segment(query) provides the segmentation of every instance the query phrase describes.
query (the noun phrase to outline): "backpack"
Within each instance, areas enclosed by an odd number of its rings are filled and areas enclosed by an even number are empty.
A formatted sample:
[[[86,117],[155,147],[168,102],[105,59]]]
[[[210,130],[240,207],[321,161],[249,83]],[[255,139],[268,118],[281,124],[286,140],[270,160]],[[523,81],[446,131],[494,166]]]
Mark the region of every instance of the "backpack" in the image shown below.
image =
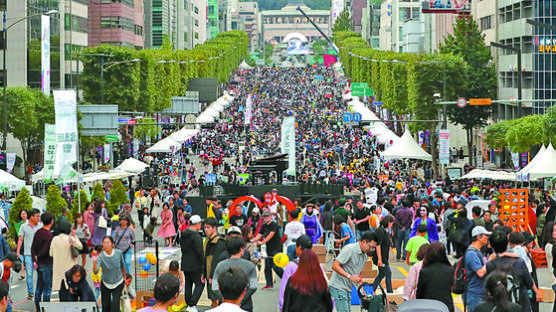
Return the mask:
[[[465,252],[464,254],[454,265],[454,281],[452,287],[452,292],[459,295],[464,293],[466,289],[467,283],[467,273],[465,267]]]
[[[508,298],[510,302],[520,305],[521,300],[520,296],[520,292],[521,282],[514,272],[514,263],[520,259],[518,258],[512,260],[509,264],[499,265],[491,261],[490,263],[494,266],[495,270],[502,272],[506,274],[507,282],[507,287],[506,289],[508,294]]]

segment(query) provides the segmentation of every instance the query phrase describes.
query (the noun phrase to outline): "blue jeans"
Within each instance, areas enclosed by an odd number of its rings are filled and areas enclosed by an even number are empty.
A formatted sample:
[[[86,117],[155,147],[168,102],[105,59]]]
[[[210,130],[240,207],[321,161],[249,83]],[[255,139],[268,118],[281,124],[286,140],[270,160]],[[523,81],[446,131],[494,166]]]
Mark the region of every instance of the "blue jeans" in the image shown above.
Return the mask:
[[[465,293],[464,295],[466,306],[467,304],[467,311],[469,312],[473,312],[478,304],[483,300],[483,296],[479,294],[469,293]]]
[[[28,294],[33,294],[33,278],[34,266],[31,255],[24,255],[24,262],[25,268],[26,280],[28,292]]]
[[[392,283],[391,279],[392,273],[389,264],[378,268],[378,274],[373,283],[373,289],[377,289],[383,278],[386,278],[386,284],[387,292],[389,293],[393,293]]]
[[[133,252],[131,247],[127,252],[123,254],[124,258],[124,265],[126,272],[133,276],[133,275],[135,273],[131,272],[131,260],[132,254]]]
[[[41,294],[42,296],[42,302],[49,302],[51,294],[52,287],[52,283],[53,265],[39,265],[37,268],[37,286],[35,294],[35,304],[38,312],[39,308],[39,303],[41,300]]]
[[[361,231],[357,229],[355,229],[356,240],[359,241],[361,241],[363,235],[367,232],[369,231]]]
[[[297,258],[296,249],[296,245],[294,244],[287,246],[287,254],[289,258],[290,261],[295,259]]]
[[[403,259],[405,262],[406,258],[407,252],[405,251],[411,230],[410,228],[406,229],[407,230],[398,229],[397,233],[396,246],[397,253],[396,258],[398,260]]]
[[[351,300],[350,293],[342,290],[337,289],[332,286],[329,286],[329,288],[331,295],[334,300],[336,309],[337,312],[350,312],[351,310]]]

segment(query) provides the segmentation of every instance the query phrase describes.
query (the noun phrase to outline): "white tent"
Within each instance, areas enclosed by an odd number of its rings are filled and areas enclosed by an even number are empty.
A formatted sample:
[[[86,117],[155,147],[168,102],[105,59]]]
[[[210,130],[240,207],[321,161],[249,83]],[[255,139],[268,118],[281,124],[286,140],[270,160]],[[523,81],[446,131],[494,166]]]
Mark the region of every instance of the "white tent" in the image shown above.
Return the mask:
[[[529,169],[528,173],[531,180],[543,178],[548,177],[552,177],[556,176],[556,152],[553,147],[551,143],[550,143],[545,152],[541,154],[535,164]]]
[[[352,100],[352,101],[348,102],[349,108],[354,112],[360,113],[362,116],[362,121],[378,121],[379,119],[369,108],[356,97]]]
[[[486,170],[478,169],[474,169],[465,175],[459,178],[462,179],[489,179],[496,180],[515,181],[516,177],[516,174],[512,172],[500,171]]]
[[[517,173],[517,179],[521,181],[521,180],[525,180],[526,177],[530,170],[538,161],[541,155],[545,152],[547,148],[543,145],[542,145],[540,149],[533,159],[523,168]]]
[[[244,61],[242,61],[242,62],[239,66],[240,69],[252,69],[253,67],[248,64]]]
[[[392,146],[380,154],[386,159],[401,159],[405,158],[410,159],[418,159],[432,161],[432,156],[422,149],[418,144],[413,138],[407,129],[400,139],[394,142]]]
[[[0,170],[0,189],[6,189],[9,191],[17,191],[21,190],[21,188],[25,186],[25,181],[19,179],[6,171]]]
[[[41,210],[39,211],[44,211],[46,204],[47,203],[45,199],[35,196],[30,196],[32,200],[32,208],[35,208]]]
[[[226,106],[232,101],[233,101],[234,97],[225,92],[225,94],[212,103],[197,117],[196,122],[202,124],[210,123],[214,122],[221,112],[223,112]]]
[[[198,129],[189,129],[183,128],[173,133],[169,136],[171,139],[177,142],[184,142],[189,140],[197,135],[199,131]]]
[[[166,153],[178,151],[181,147],[182,144],[175,141],[170,138],[166,138],[161,140],[146,150],[147,153]]]
[[[120,164],[120,165],[115,168],[115,170],[132,173],[142,173],[149,165],[138,160],[134,158],[129,158],[125,160]]]

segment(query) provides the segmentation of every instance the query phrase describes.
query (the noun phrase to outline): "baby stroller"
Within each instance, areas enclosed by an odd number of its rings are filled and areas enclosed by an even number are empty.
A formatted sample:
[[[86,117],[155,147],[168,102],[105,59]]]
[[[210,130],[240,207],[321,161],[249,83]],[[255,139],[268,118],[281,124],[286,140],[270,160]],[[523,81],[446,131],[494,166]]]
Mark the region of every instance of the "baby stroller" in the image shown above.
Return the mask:
[[[365,282],[360,285],[357,290],[358,295],[360,300],[360,305],[361,311],[376,312],[384,312],[387,304],[387,297],[385,291],[379,283],[379,288],[382,294],[378,294],[378,291],[375,291],[375,294],[367,294],[363,287],[367,286],[371,286],[371,284]]]
[[[437,300],[425,299],[418,299],[416,300],[406,301],[399,305],[397,312],[449,312],[449,308],[442,302]]]

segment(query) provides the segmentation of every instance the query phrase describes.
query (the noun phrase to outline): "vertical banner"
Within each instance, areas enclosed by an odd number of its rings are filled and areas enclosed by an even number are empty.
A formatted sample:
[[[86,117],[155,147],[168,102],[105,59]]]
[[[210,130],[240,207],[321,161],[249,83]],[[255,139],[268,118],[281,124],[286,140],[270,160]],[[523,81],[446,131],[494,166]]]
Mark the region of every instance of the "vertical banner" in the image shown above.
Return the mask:
[[[108,163],[109,162],[111,157],[110,158],[111,150],[111,144],[109,143],[105,144],[104,145],[103,152],[103,156],[104,164]]]
[[[55,164],[57,143],[56,138],[56,126],[52,124],[45,124],[45,137],[44,160],[44,164],[45,180],[51,180],[54,172]]]
[[[448,129],[440,129],[439,134],[439,162],[442,164],[449,164],[450,160],[450,154],[449,141],[450,133]]]
[[[60,176],[61,180],[68,177],[64,173],[71,173],[71,167],[77,160],[77,144],[78,138],[77,115],[76,95],[75,90],[56,90],[52,93],[54,94],[55,112],[57,151],[59,155],[61,172]]]
[[[296,133],[295,124],[295,116],[288,116],[283,119],[281,131],[281,141],[280,146],[282,154],[288,154],[288,168],[286,172],[288,176],[296,176],[296,154],[295,137]]]
[[[244,124],[247,125],[245,126],[250,125],[252,117],[252,96],[250,93],[247,97],[246,101],[244,117]]]
[[[516,170],[520,168],[519,165],[519,153],[517,153],[511,152],[511,156],[512,162],[514,166],[514,167]]]
[[[41,18],[41,91],[47,95],[50,95],[50,16],[46,15],[42,15]]]
[[[7,169],[9,173],[11,173],[15,165],[16,157],[16,153],[7,153]]]

